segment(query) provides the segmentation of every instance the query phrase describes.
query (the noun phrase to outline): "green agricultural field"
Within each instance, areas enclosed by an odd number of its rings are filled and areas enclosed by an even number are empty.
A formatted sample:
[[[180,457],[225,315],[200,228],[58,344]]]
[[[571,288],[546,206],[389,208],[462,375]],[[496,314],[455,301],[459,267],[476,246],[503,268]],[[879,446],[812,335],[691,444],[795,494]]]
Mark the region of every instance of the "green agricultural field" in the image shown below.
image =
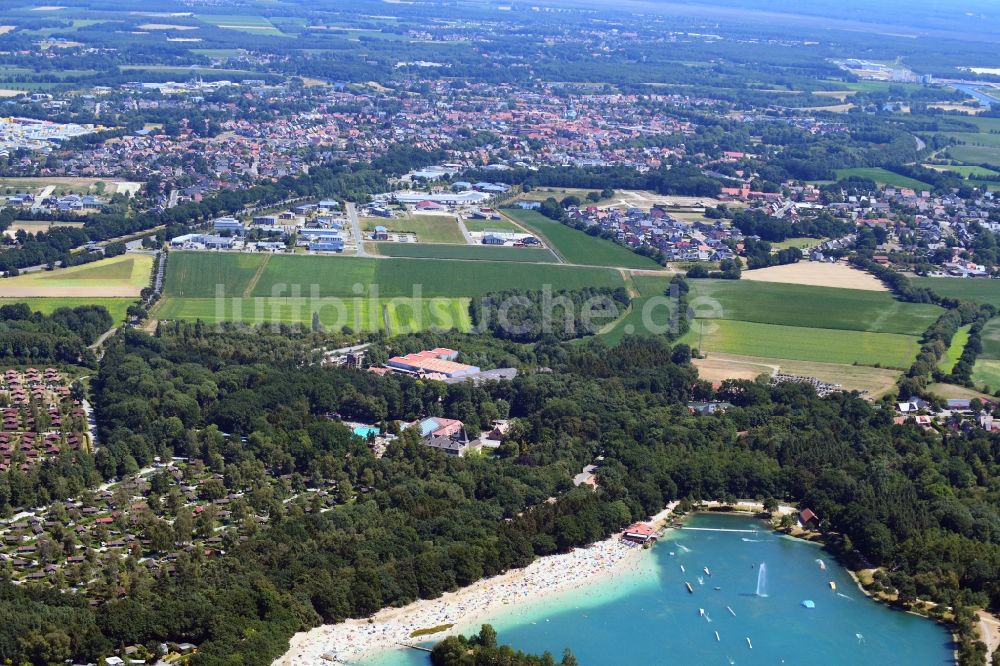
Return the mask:
[[[117,323],[121,323],[125,320],[127,308],[136,301],[130,298],[64,298],[54,297],[50,298],[42,297],[40,298],[0,298],[0,306],[21,303],[25,303],[33,310],[47,315],[60,308],[65,307],[71,308],[94,305],[105,307]]]
[[[547,218],[536,211],[517,209],[504,209],[504,214],[536,233],[559,255],[569,263],[583,265],[654,269],[661,268],[657,263],[611,241],[590,236],[585,233]]]
[[[457,330],[461,332],[468,332],[473,328],[469,312],[469,299],[465,298],[441,299],[423,299],[415,304],[407,301],[401,302],[386,301],[384,305],[384,314],[388,335],[399,335],[431,329],[444,330]]]
[[[947,373],[951,373],[961,356],[969,339],[969,333],[971,326],[962,326],[956,333],[953,338],[945,356],[939,361],[938,366],[941,371]]]
[[[963,145],[950,146],[947,150],[947,155],[951,158],[960,161],[970,163],[996,163],[1000,162],[1000,146],[990,145],[974,145],[976,142],[976,137],[981,137],[981,134],[963,134],[962,137],[967,137],[967,143]]]
[[[229,29],[256,35],[286,37],[290,37],[279,30],[265,17],[248,15],[219,15],[197,14],[196,19],[220,28]]]
[[[973,368],[972,377],[973,382],[978,388],[987,389],[992,392],[1000,389],[1000,360],[986,359],[979,358],[976,362]]]
[[[222,285],[223,293],[228,296],[241,296],[250,285],[250,281],[271,255],[197,252],[173,252],[169,254],[165,283],[165,292],[169,295],[181,297],[214,297],[218,285]]]
[[[929,288],[943,297],[957,298],[976,301],[1000,307],[1000,280],[953,278],[917,278],[913,281],[916,286]]]
[[[836,169],[835,172],[838,179],[841,179],[853,176],[868,178],[879,184],[895,187],[903,187],[921,190],[931,188],[929,184],[876,167],[870,168],[856,168]]]
[[[895,334],[789,326],[714,319],[693,321],[691,331],[680,340],[694,347],[702,346],[702,351],[710,354],[714,352],[773,358],[846,364],[875,365],[898,368],[909,367],[919,348],[918,337]]]
[[[340,329],[347,326],[356,331],[374,331],[385,330],[390,336],[434,328],[467,331],[472,328],[468,312],[469,300],[464,298],[408,299],[325,298],[316,300],[308,298],[272,298],[260,297],[225,299],[167,297],[158,305],[152,315],[155,319],[201,320],[208,323],[237,322],[251,325],[278,324],[312,326],[313,312],[318,314],[321,325],[329,330]]]
[[[554,264],[519,264],[515,270],[509,262],[489,261],[443,261],[431,259],[384,259],[329,256],[267,255],[206,252],[173,252],[168,260],[165,294],[168,298],[213,299],[217,284],[223,285],[227,296],[243,296],[291,298],[312,296],[314,286],[320,296],[357,297],[377,293],[382,297],[413,296],[413,285],[420,285],[422,297],[476,297],[492,291],[512,288],[538,289],[547,284],[554,289],[576,289],[586,287],[618,287],[623,285],[622,274],[614,269],[566,266]]]
[[[620,273],[611,269],[563,266],[551,264],[522,264],[513,271],[509,262],[467,261],[438,261],[431,259],[366,259],[350,257],[273,256],[253,290],[253,296],[281,295],[280,288],[291,289],[286,285],[301,285],[302,295],[307,295],[312,285],[316,285],[322,295],[341,296],[356,296],[355,284],[364,286],[363,295],[368,295],[371,285],[376,285],[381,297],[412,296],[414,285],[422,287],[422,297],[475,297],[491,291],[510,288],[537,289],[548,283],[554,289],[573,289],[591,286],[617,287],[622,285],[623,279]]]
[[[978,357],[979,359],[996,360],[1000,361],[1000,317],[995,317],[986,323],[981,332],[981,339],[982,349]],[[996,388],[1000,389],[1000,384]]]
[[[933,305],[903,303],[894,299],[888,292],[882,292],[774,283],[722,280],[688,280],[691,287],[690,299],[697,315],[739,321],[813,328],[919,335],[940,315],[942,309]]]
[[[448,244],[398,243],[365,243],[365,249],[372,253],[390,257],[430,258],[537,263],[557,263],[557,259],[548,249],[478,246]]]
[[[389,232],[406,232],[416,234],[418,243],[442,243],[465,244],[465,239],[458,226],[457,220],[453,216],[447,215],[410,215],[391,219],[383,218],[363,218],[359,219],[365,232],[375,231],[376,226],[384,226]]]
[[[473,232],[499,231],[504,232],[519,232],[523,230],[506,219],[496,220],[469,219],[464,221],[465,226],[468,231]]]
[[[619,287],[625,283],[620,272],[612,269],[565,266],[554,264],[519,264],[515,269],[510,262],[419,259],[393,259],[196,252],[174,252],[169,259],[164,297],[153,313],[153,318],[254,323],[311,324],[313,311],[318,312],[321,324],[332,329],[347,325],[356,330],[385,330],[392,335],[436,325],[469,330],[468,299],[493,291],[512,288],[537,289],[548,283],[555,290],[592,286]],[[227,298],[214,299],[216,284],[224,285]],[[417,298],[419,315],[407,304],[410,298]],[[467,246],[458,249],[480,249]]]
[[[126,254],[92,263],[46,271],[38,271],[0,280],[0,298],[71,297],[86,298],[137,297],[142,289],[150,284],[153,256]]]
[[[929,164],[924,166],[931,169],[939,171],[945,171],[955,173],[966,179],[971,175],[980,176],[993,176],[1000,175],[1000,172],[979,166],[960,165],[939,165]]]

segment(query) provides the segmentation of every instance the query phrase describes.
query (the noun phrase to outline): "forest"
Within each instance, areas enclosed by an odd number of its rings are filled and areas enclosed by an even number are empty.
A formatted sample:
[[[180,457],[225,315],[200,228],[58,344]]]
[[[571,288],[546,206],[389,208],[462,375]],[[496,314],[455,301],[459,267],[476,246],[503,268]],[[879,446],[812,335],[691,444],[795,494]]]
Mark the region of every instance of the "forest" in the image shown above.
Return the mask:
[[[474,299],[470,305],[470,314],[475,330],[488,331],[495,337],[516,342],[536,342],[544,336],[551,336],[558,340],[567,340],[596,334],[602,327],[615,321],[630,304],[631,300],[623,286],[616,289],[594,288],[579,290],[562,290],[555,292],[540,290],[511,290],[490,293],[479,299]]]
[[[58,658],[94,659],[114,646],[186,640],[201,646],[195,664],[265,664],[285,650],[292,632],[442,593],[559,551],[599,539],[677,499],[773,498],[808,505],[822,517],[836,554],[887,568],[883,584],[905,599],[932,599],[963,609],[1000,603],[1000,437],[980,431],[938,433],[892,422],[892,396],[872,403],[847,392],[820,399],[807,385],[726,381],[715,391],[666,339],[627,337],[613,349],[596,340],[567,343],[548,338],[526,346],[484,336],[428,333],[380,342],[375,356],[447,345],[484,368],[513,365],[521,371],[514,381],[450,385],[318,365],[325,334],[300,330],[248,329],[161,322],[155,334],[124,330],[113,337],[92,384],[102,446],[95,455],[47,462],[29,476],[0,474],[7,512],[19,505],[15,492],[57,493],[133,473],[157,456],[183,455],[218,474],[225,492],[239,492],[267,519],[213,558],[183,554],[172,575],[156,575],[131,558],[101,576],[110,583],[93,607],[77,595],[53,594],[42,586],[0,587],[0,659],[43,664]],[[499,417],[514,421],[496,456],[447,457],[423,445],[413,429],[403,430],[381,459],[336,418],[393,426],[430,414],[461,419],[472,433]],[[332,482],[337,504],[323,513],[276,495],[270,475],[286,475],[292,486]],[[571,477],[600,454],[599,489],[572,488]],[[726,413],[691,415],[685,401],[715,398],[734,405]],[[155,537],[161,548],[174,548],[173,537]],[[167,477],[158,491],[166,498],[174,481]]]

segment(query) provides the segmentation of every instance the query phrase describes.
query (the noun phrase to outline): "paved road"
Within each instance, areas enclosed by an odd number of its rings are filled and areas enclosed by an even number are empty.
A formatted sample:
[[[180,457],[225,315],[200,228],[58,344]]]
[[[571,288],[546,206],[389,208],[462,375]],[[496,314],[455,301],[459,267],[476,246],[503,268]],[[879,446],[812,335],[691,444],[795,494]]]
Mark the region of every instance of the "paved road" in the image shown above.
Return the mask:
[[[471,236],[460,214],[456,214],[456,219],[461,232],[465,239],[466,244],[471,245],[479,245]]]
[[[356,256],[361,257],[367,257],[369,256],[363,246],[363,238],[355,204],[351,202],[346,202],[346,214],[351,224],[355,241],[357,247]]]

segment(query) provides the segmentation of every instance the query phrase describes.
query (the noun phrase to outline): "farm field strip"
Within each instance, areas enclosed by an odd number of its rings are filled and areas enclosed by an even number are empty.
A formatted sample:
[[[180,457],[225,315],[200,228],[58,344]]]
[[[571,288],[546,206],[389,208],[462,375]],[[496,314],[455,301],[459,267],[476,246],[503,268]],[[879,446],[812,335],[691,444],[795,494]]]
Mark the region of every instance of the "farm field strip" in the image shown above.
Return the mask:
[[[855,168],[836,169],[835,171],[838,179],[854,176],[869,178],[877,183],[895,187],[905,187],[918,190],[925,189],[930,189],[930,185],[921,181],[910,178],[887,170],[879,167],[859,167]]]
[[[588,266],[600,266],[655,269],[662,268],[653,260],[639,255],[626,248],[611,241],[595,237],[547,218],[536,211],[516,209],[503,209],[503,214],[542,237],[546,244],[551,246],[556,253],[570,263]]]
[[[166,297],[155,309],[152,315],[156,319],[201,320],[208,323],[235,322],[255,325],[264,324],[273,325],[278,324],[311,326],[314,312],[318,314],[321,325],[329,329],[338,329],[347,326],[357,331],[384,331],[386,320],[390,324],[388,334],[393,335],[436,328],[466,331],[471,329],[467,298],[432,298],[413,301],[409,299],[357,298],[318,301],[308,298],[280,298],[258,297],[227,299]]]
[[[710,354],[714,352],[771,358],[844,364],[855,364],[899,368],[908,367],[918,352],[918,337],[898,334],[802,327],[716,319],[710,320],[699,319],[693,322],[690,330],[681,341]]]
[[[975,301],[1000,307],[1000,280],[957,278],[941,277],[943,278],[917,278],[913,280],[915,286],[926,287],[931,289],[943,297],[958,298]]]
[[[972,380],[975,385],[983,390],[996,391],[1000,388],[1000,360],[987,359],[979,358],[973,367]]]
[[[624,281],[620,272],[611,269],[565,266],[554,264],[519,264],[515,270],[510,262],[488,261],[444,261],[432,259],[383,259],[348,257],[275,255],[271,257],[251,295],[259,297],[310,297],[315,292],[320,296],[358,297],[376,293],[382,297],[410,296],[427,297],[472,297],[503,289],[539,289],[550,284],[553,290],[589,287],[620,287]],[[224,285],[226,297],[243,294],[265,255],[199,252],[173,252],[168,262],[165,294],[172,297],[211,298],[216,295],[216,284]],[[419,293],[414,293],[414,285],[420,286]]]
[[[785,326],[916,335],[921,334],[941,314],[941,309],[933,305],[903,303],[894,299],[889,293],[863,290],[762,282],[718,280],[688,280],[691,289],[689,298],[697,316]]]
[[[137,297],[142,289],[149,285],[154,257],[147,255],[127,254],[112,258],[64,269],[58,268],[52,271],[40,271],[28,273],[0,281],[0,298],[61,297],[90,297],[94,298]]]
[[[521,248],[419,243],[365,243],[365,249],[370,253],[388,257],[413,258],[428,258],[450,260],[473,260],[534,263],[556,263],[558,259],[546,248]]]

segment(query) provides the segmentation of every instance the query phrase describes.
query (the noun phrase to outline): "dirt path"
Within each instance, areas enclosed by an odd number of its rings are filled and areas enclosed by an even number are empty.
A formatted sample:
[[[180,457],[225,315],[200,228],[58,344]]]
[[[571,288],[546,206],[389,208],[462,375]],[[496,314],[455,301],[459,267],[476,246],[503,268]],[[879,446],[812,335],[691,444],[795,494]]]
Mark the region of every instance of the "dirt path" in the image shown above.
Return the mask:
[[[632,274],[626,269],[618,269],[625,283],[625,286],[630,298],[639,298],[641,295],[632,278]]]
[[[267,253],[257,270],[249,282],[242,295],[243,297],[247,298],[251,296],[256,286],[264,272],[270,260],[273,255],[271,253]]]
[[[981,639],[987,646],[987,654],[990,655],[994,654],[1000,646],[1000,620],[995,616],[983,610],[976,612],[979,617],[979,627]]]

